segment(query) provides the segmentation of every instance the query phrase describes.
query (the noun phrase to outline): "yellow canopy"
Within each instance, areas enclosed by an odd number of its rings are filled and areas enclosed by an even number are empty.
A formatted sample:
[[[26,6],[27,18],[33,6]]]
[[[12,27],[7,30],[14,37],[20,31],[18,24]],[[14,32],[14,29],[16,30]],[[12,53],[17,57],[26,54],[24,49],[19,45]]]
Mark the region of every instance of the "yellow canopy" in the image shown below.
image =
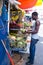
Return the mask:
[[[39,6],[42,5],[42,0],[37,0],[37,2],[35,6]]]

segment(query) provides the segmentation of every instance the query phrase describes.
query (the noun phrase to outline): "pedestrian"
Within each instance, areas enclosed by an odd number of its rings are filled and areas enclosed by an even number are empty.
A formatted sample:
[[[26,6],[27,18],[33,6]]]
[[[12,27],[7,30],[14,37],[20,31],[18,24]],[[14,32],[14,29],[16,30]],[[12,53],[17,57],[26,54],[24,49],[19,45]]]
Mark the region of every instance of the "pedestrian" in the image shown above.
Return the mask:
[[[31,37],[30,50],[30,57],[27,58],[29,59],[28,62],[27,61],[26,65],[33,65],[34,63],[35,52],[36,48],[36,44],[39,39],[38,34],[39,29],[40,25],[40,23],[38,19],[38,13],[37,12],[34,12],[33,11],[31,20],[32,24],[32,31],[28,31],[28,33],[31,33]]]

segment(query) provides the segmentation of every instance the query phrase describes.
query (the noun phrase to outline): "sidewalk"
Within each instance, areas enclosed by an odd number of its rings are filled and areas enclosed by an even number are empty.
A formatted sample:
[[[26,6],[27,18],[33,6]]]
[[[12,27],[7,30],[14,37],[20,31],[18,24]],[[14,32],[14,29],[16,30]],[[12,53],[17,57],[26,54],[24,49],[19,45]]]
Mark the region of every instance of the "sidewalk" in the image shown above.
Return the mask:
[[[38,38],[41,40],[37,43],[36,48],[36,53],[35,58],[34,65],[43,65],[43,38],[42,37]]]

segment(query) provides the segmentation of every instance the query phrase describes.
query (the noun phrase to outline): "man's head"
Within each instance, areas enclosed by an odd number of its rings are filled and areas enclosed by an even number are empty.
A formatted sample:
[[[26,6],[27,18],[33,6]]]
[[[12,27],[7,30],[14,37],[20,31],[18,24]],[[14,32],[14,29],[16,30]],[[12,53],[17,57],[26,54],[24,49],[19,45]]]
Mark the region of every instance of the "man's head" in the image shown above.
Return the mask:
[[[38,13],[37,12],[33,12],[32,14],[32,18],[33,20],[37,20],[38,18]]]

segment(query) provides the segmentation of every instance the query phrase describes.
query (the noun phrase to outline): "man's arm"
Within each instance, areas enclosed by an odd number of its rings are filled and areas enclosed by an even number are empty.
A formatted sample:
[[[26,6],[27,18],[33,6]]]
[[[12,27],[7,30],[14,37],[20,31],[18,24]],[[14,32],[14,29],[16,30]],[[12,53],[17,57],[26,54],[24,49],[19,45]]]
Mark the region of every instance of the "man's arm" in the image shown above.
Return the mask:
[[[40,25],[40,23],[41,22],[37,21],[36,22],[35,30],[30,32],[33,33],[31,34],[35,34],[38,33]]]
[[[37,21],[36,22],[35,30],[34,31],[30,30],[29,32],[29,30],[25,31],[25,33],[29,33],[30,35],[30,33],[34,34],[38,33],[40,25],[40,23],[41,22]]]
[[[40,25],[40,23],[41,22],[37,21],[36,22],[35,30],[34,31],[30,30],[32,31],[26,31],[26,33],[30,33],[34,34],[38,33]]]

